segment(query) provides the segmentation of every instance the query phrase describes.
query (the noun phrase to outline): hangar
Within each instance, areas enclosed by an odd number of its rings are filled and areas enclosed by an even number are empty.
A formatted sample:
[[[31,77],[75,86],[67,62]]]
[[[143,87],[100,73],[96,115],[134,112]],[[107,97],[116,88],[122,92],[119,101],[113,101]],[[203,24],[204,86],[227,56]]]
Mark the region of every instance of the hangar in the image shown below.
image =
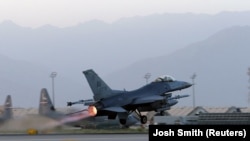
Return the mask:
[[[213,125],[217,124],[238,125],[246,125],[246,124],[250,125],[250,108],[246,108],[230,107],[201,107],[199,106],[194,108],[192,107],[173,107],[169,110],[167,112],[166,116],[162,116],[154,115],[156,113],[149,112],[147,115],[151,117],[150,124],[167,124],[171,125],[175,124],[190,125]]]

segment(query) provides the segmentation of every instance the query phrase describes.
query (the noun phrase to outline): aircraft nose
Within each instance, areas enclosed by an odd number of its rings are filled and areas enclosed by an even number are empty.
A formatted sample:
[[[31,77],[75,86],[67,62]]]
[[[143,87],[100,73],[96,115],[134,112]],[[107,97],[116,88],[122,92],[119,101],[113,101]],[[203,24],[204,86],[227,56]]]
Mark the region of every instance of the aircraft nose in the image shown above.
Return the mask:
[[[193,84],[187,82],[188,87],[192,86]]]
[[[185,82],[185,88],[188,88],[192,86],[194,84],[188,83],[190,82]]]

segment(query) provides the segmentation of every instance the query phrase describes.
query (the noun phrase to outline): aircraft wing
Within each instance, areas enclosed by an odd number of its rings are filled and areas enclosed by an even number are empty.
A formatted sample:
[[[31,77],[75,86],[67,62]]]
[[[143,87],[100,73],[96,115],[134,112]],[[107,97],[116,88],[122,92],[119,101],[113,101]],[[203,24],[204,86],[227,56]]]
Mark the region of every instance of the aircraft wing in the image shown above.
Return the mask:
[[[126,110],[124,108],[120,107],[107,107],[109,108],[104,108],[103,110],[115,112],[126,112]]]
[[[155,95],[152,96],[141,97],[134,99],[135,100],[131,103],[134,104],[140,104],[151,103],[157,101],[165,99],[161,96]]]
[[[132,105],[141,104],[151,103],[157,101],[165,99],[161,96],[154,95],[154,96],[141,97],[134,99],[135,100],[131,103]],[[103,110],[115,112],[126,112],[126,110],[124,108],[120,107],[109,107],[102,109]]]

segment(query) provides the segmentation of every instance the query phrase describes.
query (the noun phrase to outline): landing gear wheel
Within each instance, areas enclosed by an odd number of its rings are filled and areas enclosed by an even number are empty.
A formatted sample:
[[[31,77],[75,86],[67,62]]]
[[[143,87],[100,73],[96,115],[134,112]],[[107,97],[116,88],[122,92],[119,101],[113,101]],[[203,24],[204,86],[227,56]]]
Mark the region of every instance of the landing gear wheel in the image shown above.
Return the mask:
[[[125,125],[126,123],[126,119],[120,119],[120,124]]]
[[[147,117],[143,115],[144,116],[139,117],[141,118],[141,122],[142,124],[146,124],[147,122]]]

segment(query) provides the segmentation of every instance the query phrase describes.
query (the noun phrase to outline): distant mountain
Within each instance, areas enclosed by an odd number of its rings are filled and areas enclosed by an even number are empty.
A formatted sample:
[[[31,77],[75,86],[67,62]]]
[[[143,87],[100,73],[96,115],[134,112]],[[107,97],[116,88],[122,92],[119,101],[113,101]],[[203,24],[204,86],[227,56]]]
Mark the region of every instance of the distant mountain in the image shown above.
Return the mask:
[[[76,26],[64,28],[59,28],[48,25],[34,29],[26,27],[21,27],[10,21],[0,23],[0,55],[4,55],[1,64],[0,79],[1,89],[5,90],[1,95],[9,92],[13,95],[13,105],[15,101],[15,96],[30,96],[34,98],[30,104],[26,101],[25,105],[29,105],[34,106],[34,100],[42,87],[51,87],[51,79],[48,75],[53,71],[57,71],[58,75],[56,78],[56,91],[59,105],[65,105],[65,101],[86,98],[91,98],[92,94],[86,81],[82,73],[83,70],[91,68],[95,69],[98,73],[119,88],[135,88],[144,83],[145,80],[142,75],[147,72],[153,73],[151,79],[157,75],[168,73],[180,78],[190,80],[190,76],[195,70],[197,73],[197,96],[201,88],[199,80],[202,74],[198,71],[206,68],[203,64],[198,66],[192,66],[196,63],[214,63],[211,53],[198,55],[191,52],[196,53],[198,49],[190,49],[190,46],[206,46],[215,43],[224,42],[225,35],[218,39],[211,41],[218,31],[235,26],[250,26],[250,11],[247,12],[225,12],[214,15],[198,14],[158,14],[142,17],[125,18],[111,24],[109,24],[99,21],[92,21],[80,24]],[[147,59],[146,61],[134,66],[125,73],[120,73],[117,77],[116,72],[125,68],[133,63]],[[207,68],[213,76],[218,76],[214,74],[215,68]],[[209,56],[211,62],[198,57]],[[179,50],[180,57],[175,57],[175,50]],[[21,103],[27,100],[20,97],[18,97]],[[203,49],[210,52],[210,46]],[[246,36],[241,36],[236,39],[241,40]],[[220,56],[225,56],[222,48]],[[144,64],[142,70],[138,67]],[[209,92],[214,93],[218,93],[214,90]],[[154,57],[161,56],[159,60]],[[188,54],[192,57],[197,58],[188,58]],[[232,51],[225,53],[230,53],[233,57]],[[219,69],[215,72],[221,73]],[[243,76],[246,77],[244,69]],[[117,80],[124,80],[118,83]],[[229,59],[222,60],[223,61],[229,60],[235,62]],[[244,82],[243,87],[247,87]],[[211,87],[214,85],[210,85],[206,87]],[[151,70],[155,67],[155,71]],[[155,58],[158,61],[154,62]],[[179,66],[177,62],[181,63]],[[221,57],[217,56],[217,59]]]
[[[13,103],[13,108],[22,107],[27,108],[31,107],[38,108],[39,104],[40,92],[42,88],[47,88],[52,99],[52,80],[50,77],[51,71],[47,67],[37,64],[30,63],[25,61],[15,60],[3,55],[0,55],[0,63],[1,67],[0,72],[0,99],[2,99],[2,103],[7,95],[11,95]],[[77,84],[75,81],[70,78],[65,77],[59,73],[55,78],[54,83],[55,81],[55,101],[56,107],[66,106],[66,102],[70,100],[78,100],[80,94],[82,98],[89,98],[89,96],[84,96],[83,90],[84,88],[81,83]]]
[[[80,24],[76,26],[63,28],[59,28],[48,25],[34,29],[25,27],[21,27],[9,21],[4,22],[0,24],[0,53],[16,59],[20,59],[37,63],[37,61],[56,70],[62,70],[70,72],[71,69],[80,70],[86,68],[95,67],[101,70],[104,74],[119,69],[136,61],[152,57],[169,54],[178,49],[182,48],[191,43],[206,39],[206,38],[222,29],[239,25],[250,25],[250,11],[245,12],[225,12],[214,15],[200,14],[194,14],[190,13],[184,14],[158,14],[142,17],[139,16],[130,18],[124,18],[116,22],[109,24],[99,21],[92,21]]]
[[[249,77],[247,76],[248,67],[250,67],[249,57],[250,47],[249,49],[250,41],[250,26],[237,26],[235,27],[227,28],[213,35],[205,40],[192,44],[169,55],[162,56],[149,59],[138,62],[120,71],[111,74],[108,79],[113,88],[126,88],[130,90],[137,88],[145,83],[144,75],[148,72],[152,74],[150,81],[161,75],[166,74],[171,75],[177,79],[192,82],[190,78],[195,72],[197,76],[195,79],[195,91],[196,105],[201,106],[241,106],[243,107],[248,105],[247,98],[248,100],[248,86],[250,85],[248,82]],[[177,94],[187,93],[191,95],[191,98],[181,99],[179,105],[179,106],[184,105],[192,106],[192,88],[179,92]],[[123,85],[119,84],[118,81],[122,81]]]

